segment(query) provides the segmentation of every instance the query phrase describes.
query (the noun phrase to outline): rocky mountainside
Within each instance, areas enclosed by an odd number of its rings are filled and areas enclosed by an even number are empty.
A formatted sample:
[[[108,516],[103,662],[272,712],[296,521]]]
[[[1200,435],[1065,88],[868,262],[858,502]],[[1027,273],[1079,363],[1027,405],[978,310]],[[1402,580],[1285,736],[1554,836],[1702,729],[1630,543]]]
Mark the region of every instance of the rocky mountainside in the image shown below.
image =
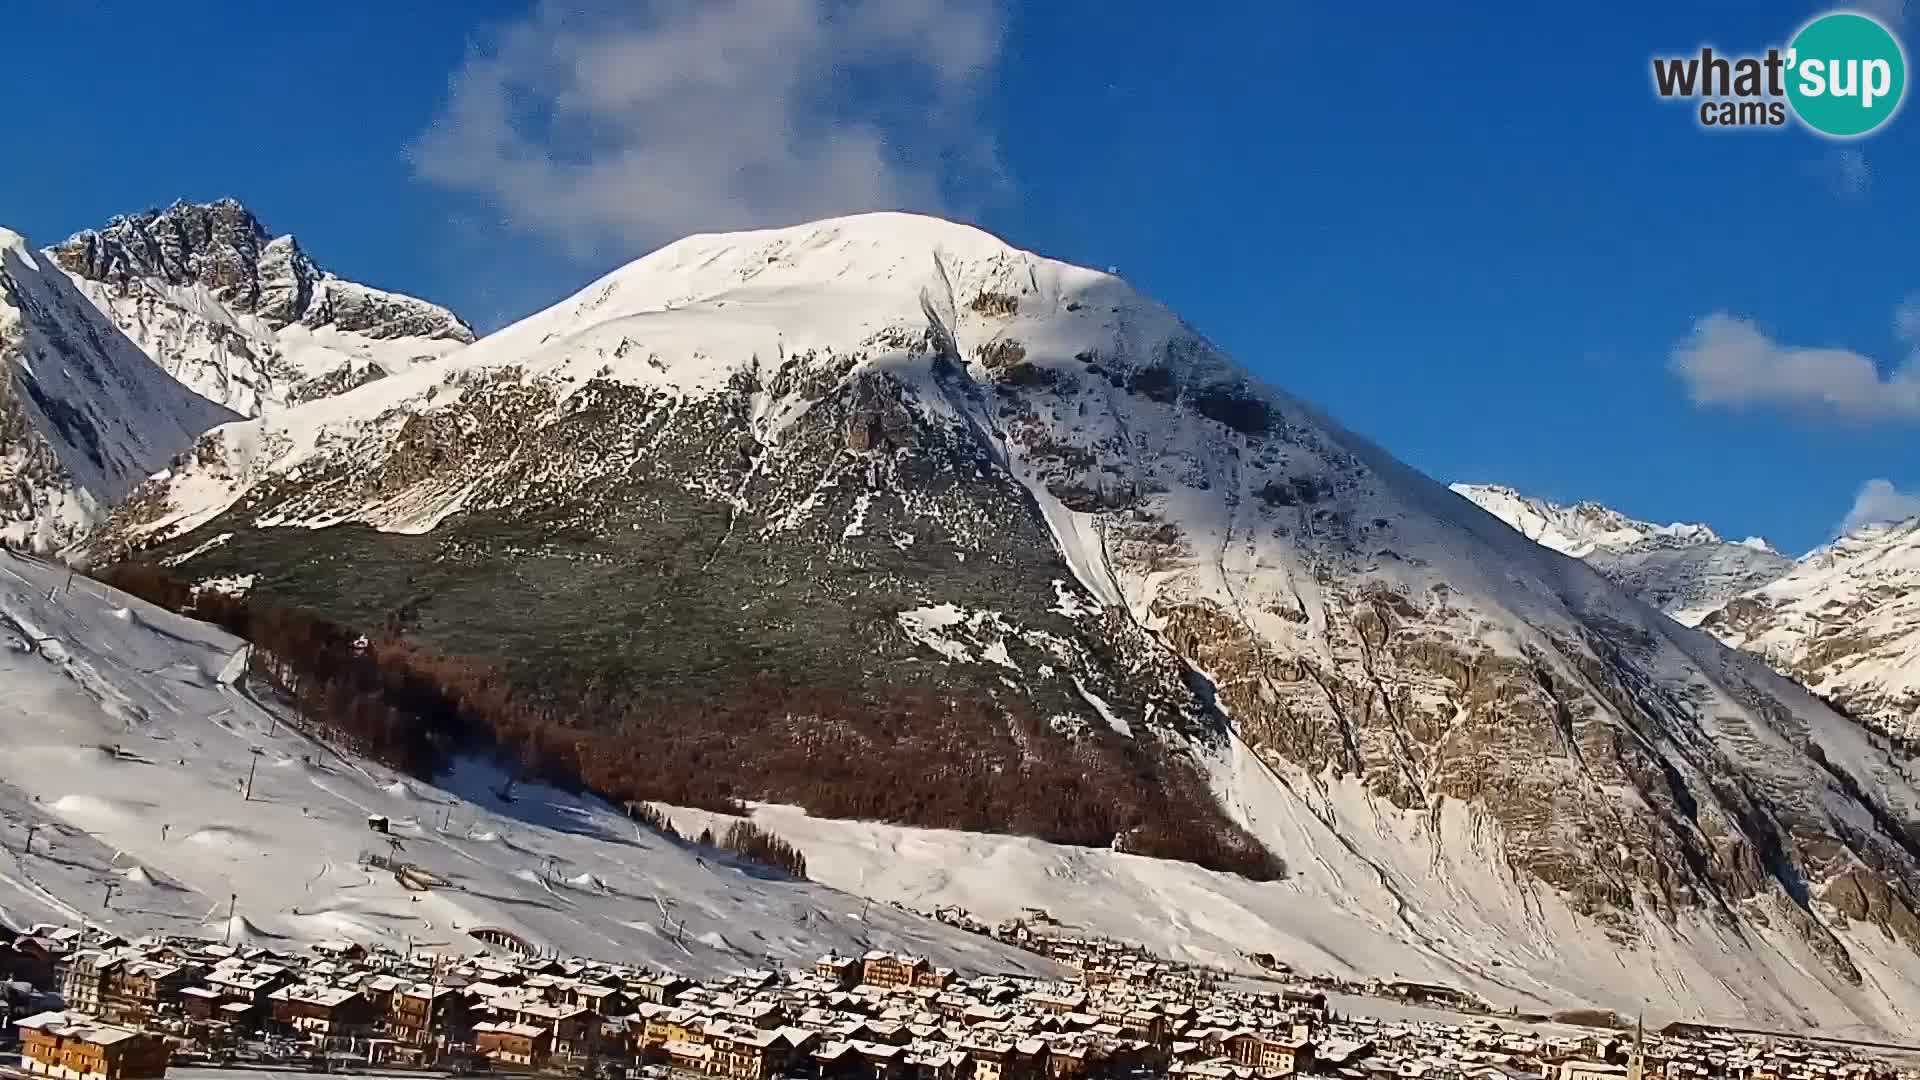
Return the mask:
[[[1762,664],[1658,615],[1583,564],[1545,550],[1311,407],[1252,378],[1171,313],[1113,277],[1028,254],[974,229],[909,215],[883,214],[677,242],[441,362],[207,435],[184,467],[139,491],[93,546],[103,556],[124,541],[197,577],[245,578],[258,596],[306,605],[353,625],[396,628],[443,652],[508,657],[513,671],[665,696],[655,726],[634,729],[665,755],[699,733],[745,676],[837,691],[866,710],[781,704],[686,760],[741,776],[740,793],[801,802],[750,749],[763,730],[861,792],[831,813],[1059,834],[998,812],[1001,783],[1036,762],[1073,762],[1076,841],[1195,858],[1154,830],[1176,815],[1221,852],[1257,842],[1286,869],[1272,888],[1314,898],[1357,937],[1283,945],[1302,964],[1376,947],[1419,959],[1426,972],[1520,1001],[1574,997],[1634,1009],[1654,995],[1678,1008],[1833,1027],[1894,1025],[1920,1005],[1920,794],[1856,725]],[[1100,811],[1137,792],[1167,790],[1171,801],[1148,813]],[[1234,929],[1255,948],[1274,932],[1249,910]]]
[[[1897,739],[1920,739],[1920,538],[1920,522],[1890,523],[1861,527],[1796,561],[1786,558],[1759,539],[1725,542],[1706,526],[1694,524],[1657,525],[1636,521],[1594,502],[1562,507],[1500,486],[1455,484],[1452,489],[1544,546],[1581,559],[1618,584],[1687,625],[1696,625],[1730,646],[1757,654],[1779,671],[1803,683],[1874,730]]]
[[[43,253],[35,253],[19,235],[0,228],[0,542],[46,550],[60,547],[106,515],[105,511],[211,427],[235,415],[177,384],[99,312]]]
[[[1875,729],[1901,740],[1920,740],[1920,518],[1902,522],[1862,526],[1804,557],[1785,576],[1730,601],[1703,621],[1700,627],[1732,646],[1754,652]]]
[[[1661,525],[1636,520],[1598,503],[1586,502],[1567,507],[1527,496],[1505,486],[1455,483],[1452,489],[1541,545],[1584,561],[1631,593],[1685,625],[1695,625],[1732,598],[1781,577],[1794,567],[1793,561],[1759,538],[1727,542],[1706,525],[1681,523]]]
[[[248,208],[230,199],[207,204],[177,202],[168,208],[117,217],[101,229],[82,231],[48,252],[115,324],[186,386],[246,416],[340,391],[399,371],[420,360],[438,358],[474,340],[472,329],[443,307],[341,279],[317,266],[291,235],[271,236]]]

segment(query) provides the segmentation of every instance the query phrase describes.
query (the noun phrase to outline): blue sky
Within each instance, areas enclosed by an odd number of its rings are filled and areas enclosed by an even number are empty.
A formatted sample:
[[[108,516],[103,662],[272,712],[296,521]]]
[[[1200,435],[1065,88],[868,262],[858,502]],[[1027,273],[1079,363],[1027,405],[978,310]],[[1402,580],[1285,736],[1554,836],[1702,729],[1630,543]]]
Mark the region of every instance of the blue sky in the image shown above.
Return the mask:
[[[0,221],[46,244],[117,213],[182,198],[239,197],[342,275],[444,301],[483,326],[497,326],[680,233],[894,205],[947,211],[1047,255],[1122,271],[1270,381],[1312,400],[1437,478],[1502,482],[1558,500],[1594,498],[1644,518],[1704,520],[1733,537],[1758,533],[1795,553],[1827,539],[1871,479],[1891,482],[1883,506],[1920,489],[1920,406],[1894,374],[1920,346],[1920,115],[1910,108],[1870,138],[1840,145],[1800,130],[1706,132],[1686,105],[1654,99],[1647,67],[1652,54],[1781,45],[1818,7],[1798,4],[1398,6],[1287,3],[1120,5],[1079,0],[994,6],[985,0],[786,0],[611,4],[572,13],[503,0],[341,4],[317,18],[306,8],[181,5],[160,20],[136,0],[69,0],[8,11],[6,168],[0,168]]]

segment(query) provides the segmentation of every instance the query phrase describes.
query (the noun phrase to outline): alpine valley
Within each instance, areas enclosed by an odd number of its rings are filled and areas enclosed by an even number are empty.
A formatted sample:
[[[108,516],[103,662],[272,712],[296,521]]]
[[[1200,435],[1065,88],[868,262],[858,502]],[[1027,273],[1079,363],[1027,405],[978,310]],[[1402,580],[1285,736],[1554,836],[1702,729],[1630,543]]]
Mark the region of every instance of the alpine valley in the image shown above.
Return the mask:
[[[472,343],[445,311],[328,278],[231,203],[130,218],[29,259],[122,356],[198,389],[197,441],[153,439],[132,457],[156,472],[71,554],[98,563],[130,559],[443,656],[495,663],[514,689],[571,709],[643,751],[601,794],[674,801],[641,770],[704,782],[801,847],[822,884],[923,907],[957,903],[988,919],[1040,905],[1069,923],[1229,967],[1260,951],[1305,970],[1446,982],[1504,1006],[1575,1006],[1856,1034],[1901,1030],[1920,1012],[1920,793],[1885,740],[1766,662],[1815,639],[1836,645],[1820,590],[1842,577],[1859,605],[1846,648],[1880,649],[1887,583],[1836,557],[1820,577],[1770,549],[1575,517],[1596,536],[1583,561],[1546,548],[1358,435],[1237,366],[1172,313],[1111,276],[1026,253],[976,229],[926,217],[880,213],[767,231],[689,237],[617,270],[560,304]],[[93,383],[68,380],[27,428],[97,401]],[[1837,701],[1838,649],[1787,672]],[[1731,648],[1642,600],[1691,615],[1763,656]],[[35,348],[81,350],[89,340],[39,331]],[[320,339],[340,363],[300,351]]]

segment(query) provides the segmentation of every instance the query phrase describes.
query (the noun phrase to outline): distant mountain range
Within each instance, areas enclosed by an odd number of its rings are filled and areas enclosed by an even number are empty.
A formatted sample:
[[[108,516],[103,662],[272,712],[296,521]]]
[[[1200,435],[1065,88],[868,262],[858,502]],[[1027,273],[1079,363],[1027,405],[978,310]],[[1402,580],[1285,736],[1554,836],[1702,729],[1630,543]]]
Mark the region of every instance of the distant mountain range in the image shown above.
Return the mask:
[[[31,304],[9,372],[44,369],[49,348],[87,359],[87,326],[146,389],[153,431],[95,500],[120,502],[75,554],[148,562],[449,657],[497,658],[515,693],[562,701],[658,766],[711,779],[732,794],[833,816],[1033,837],[1100,854],[1103,868],[1148,855],[1212,867],[1212,878],[1131,877],[1121,891],[1089,897],[1062,878],[1054,911],[1148,918],[1199,958],[1228,938],[1302,966],[1395,971],[1517,1003],[1585,1002],[1837,1029],[1891,1030],[1920,1007],[1920,795],[1886,742],[1761,661],[1674,621],[1713,618],[1805,568],[1764,545],[1476,488],[1467,497],[1511,515],[1518,533],[1301,400],[1257,380],[1170,311],[1113,276],[1027,253],[977,229],[927,217],[879,214],[678,241],[606,276],[564,302],[476,342],[445,309],[333,279],[233,203],[138,214],[30,258],[70,311]],[[51,445],[62,415],[91,417],[74,431],[114,431],[91,382],[62,382],[58,406],[21,412],[22,444]],[[955,861],[944,890],[994,889],[994,867]],[[56,461],[28,479],[35,492],[85,487]],[[1792,637],[1759,613],[1739,631],[1757,641]],[[1864,614],[1892,596],[1865,589]]]
[[[1508,487],[1455,483],[1451,488],[1545,547],[1584,560],[1636,596],[1691,627],[1732,598],[1778,578],[1790,570],[1794,562],[1759,537],[1727,542],[1706,525],[1679,523],[1662,525],[1636,520],[1600,504],[1588,502],[1564,506],[1523,495]]]
[[[1906,740],[1920,740],[1920,519],[1862,525],[1799,559],[1788,559],[1757,538],[1729,544],[1703,524],[1655,525],[1634,520],[1599,504],[1556,505],[1499,486],[1455,484],[1453,489],[1544,546],[1585,561],[1635,595],[1686,625],[1696,625],[1729,645],[1755,653],[1884,735]]]
[[[1912,742],[1920,739],[1920,518],[1902,522],[1862,525],[1799,560],[1785,575],[1731,600],[1703,620],[1700,627],[1732,646],[1756,653],[1878,731]]]

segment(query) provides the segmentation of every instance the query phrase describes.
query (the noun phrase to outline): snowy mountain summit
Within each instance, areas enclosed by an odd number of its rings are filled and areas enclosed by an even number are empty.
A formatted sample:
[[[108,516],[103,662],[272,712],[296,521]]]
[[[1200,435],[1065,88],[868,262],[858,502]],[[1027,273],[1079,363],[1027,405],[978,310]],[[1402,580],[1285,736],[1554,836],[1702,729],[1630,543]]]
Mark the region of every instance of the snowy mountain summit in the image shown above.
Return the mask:
[[[1542,546],[1584,561],[1636,596],[1686,625],[1694,625],[1736,596],[1774,580],[1791,570],[1794,561],[1758,537],[1728,542],[1704,524],[1678,523],[1662,525],[1636,520],[1600,504],[1586,501],[1568,507],[1525,495],[1507,486],[1455,483],[1452,489]]]
[[[0,542],[43,549],[59,548],[104,517],[109,508],[211,426],[235,418],[233,414],[176,383],[96,309],[44,253],[35,252],[19,234],[0,228]]]
[[[339,391],[399,371],[417,360],[437,358],[473,340],[472,330],[448,310],[428,302],[346,281],[319,267],[290,235],[272,236],[248,208],[231,199],[205,204],[177,202],[165,209],[117,217],[101,229],[81,231],[48,252],[110,319],[186,386],[245,415]]]
[[[98,539],[97,552],[125,543],[201,577],[253,576],[256,595],[299,602],[348,625],[404,624],[416,642],[454,654],[509,657],[511,674],[683,694],[627,718],[702,716],[645,729],[671,755],[708,726],[737,721],[737,736],[688,760],[734,761],[740,794],[848,816],[1009,831],[1279,878],[1265,888],[1312,906],[1311,928],[1284,931],[1247,908],[1231,916],[1241,944],[1314,969],[1360,954],[1509,1001],[1584,1001],[1833,1028],[1896,1026],[1920,1004],[1920,859],[1904,826],[1920,815],[1920,794],[1859,727],[1758,661],[1674,624],[1583,564],[1546,550],[1303,402],[1254,379],[1171,312],[1112,276],[1030,254],[965,225],[877,213],[778,230],[688,237],[616,271],[571,298],[449,356],[341,394],[209,432],[181,467],[141,489]],[[763,712],[737,698],[746,675],[809,692]],[[1059,905],[1170,902],[1169,897],[1062,898]],[[806,787],[829,763],[844,789]]]

